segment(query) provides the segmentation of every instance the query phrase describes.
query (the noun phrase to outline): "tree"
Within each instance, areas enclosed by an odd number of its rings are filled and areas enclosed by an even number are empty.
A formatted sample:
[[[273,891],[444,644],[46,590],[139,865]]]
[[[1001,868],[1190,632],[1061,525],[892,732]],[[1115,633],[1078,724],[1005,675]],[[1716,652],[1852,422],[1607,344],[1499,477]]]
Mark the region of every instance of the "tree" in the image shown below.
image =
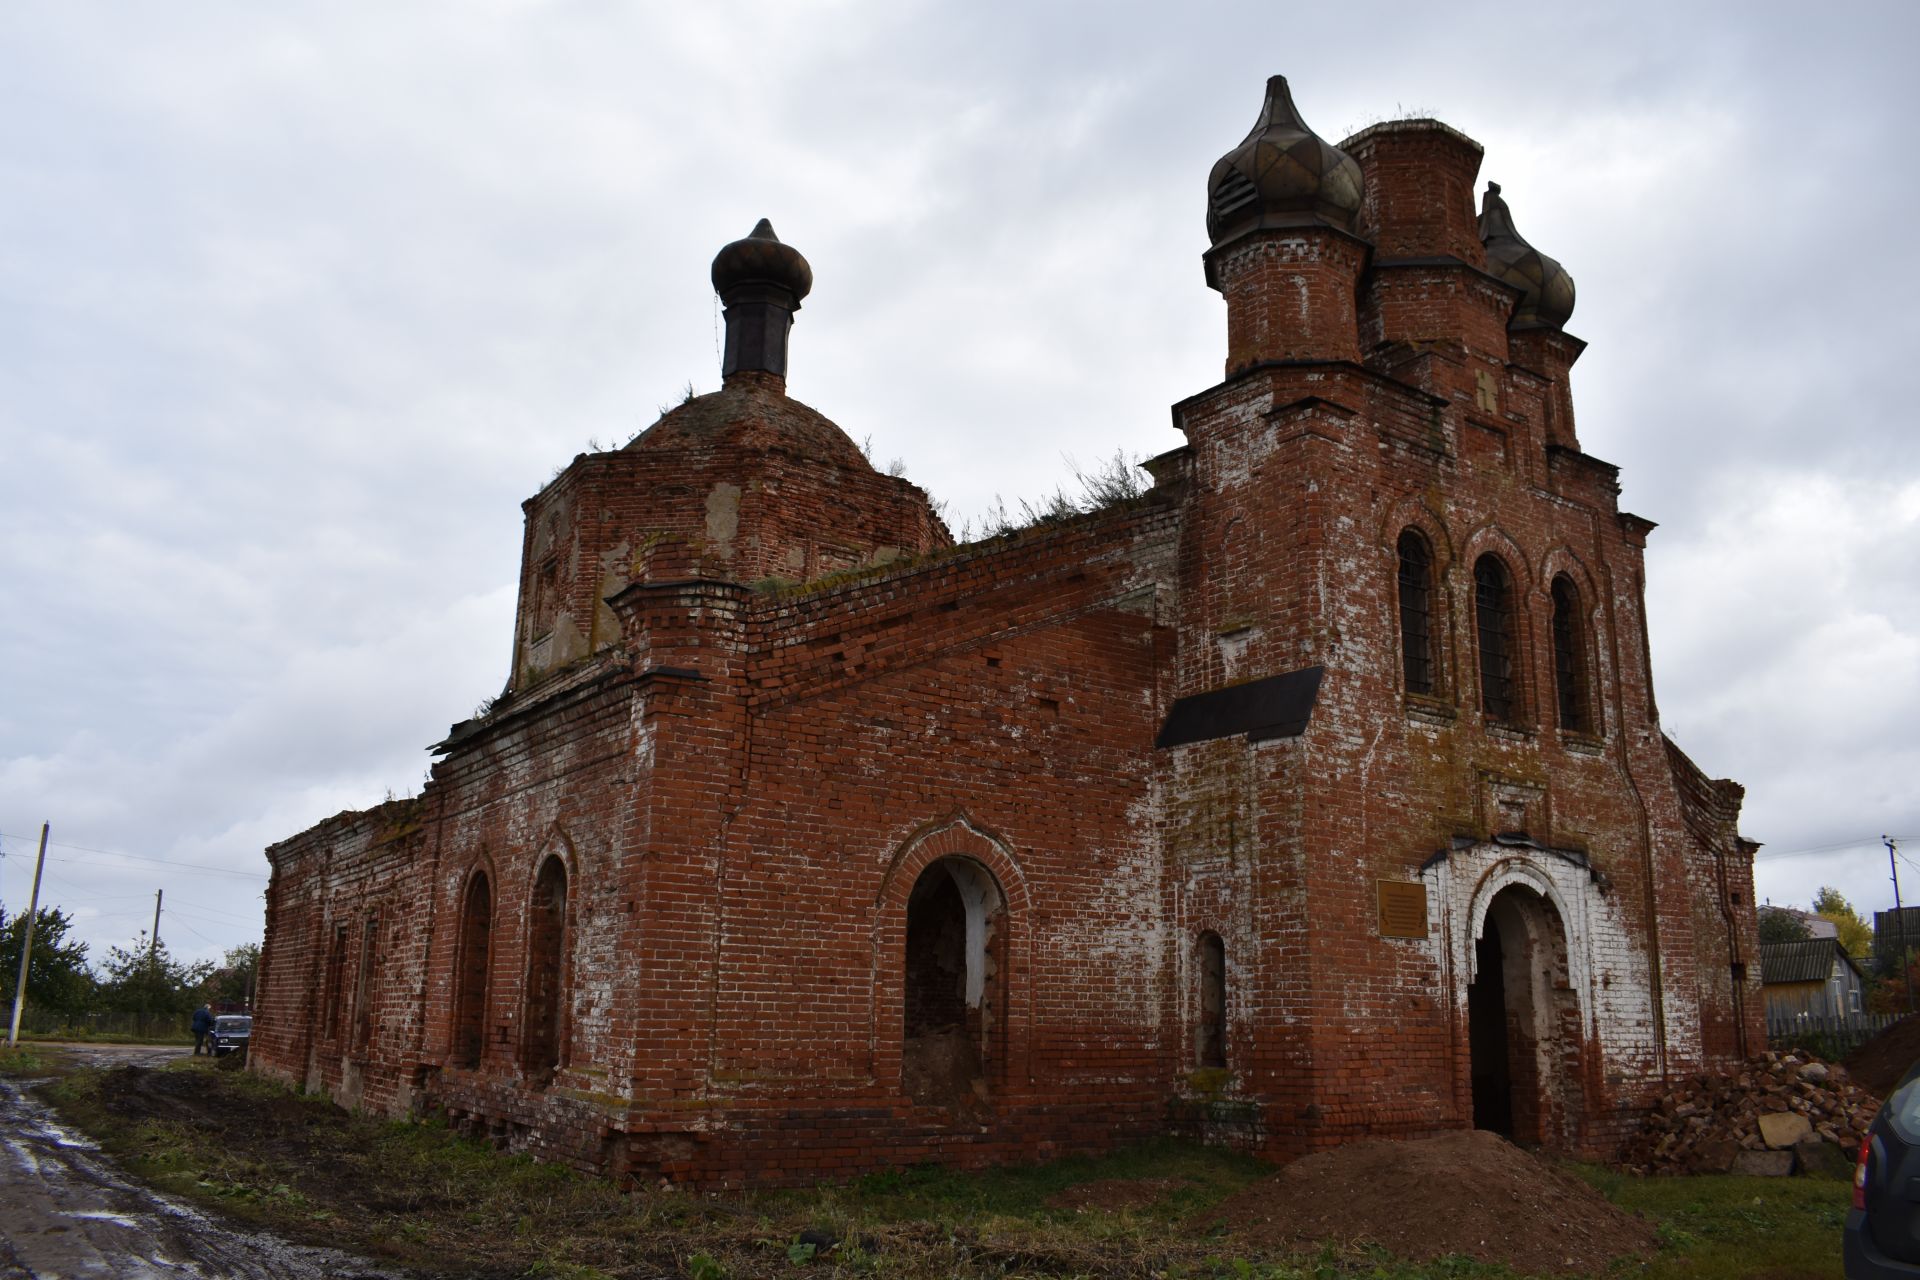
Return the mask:
[[[99,974],[100,993],[109,1009],[140,1015],[143,1020],[180,1017],[195,1009],[213,966],[206,961],[190,966],[173,959],[163,941],[151,945],[143,929],[132,948],[109,946],[109,956]]]
[[[1763,943],[1776,943],[1808,940],[1812,935],[1808,925],[1793,912],[1783,908],[1767,905],[1761,907],[1758,913],[1758,926],[1759,940]]]
[[[36,908],[27,989],[28,1006],[68,1016],[83,1012],[92,1000],[95,985],[87,961],[87,944],[66,940],[72,921],[70,916],[54,907]],[[27,917],[23,914],[10,917],[0,907],[0,979],[4,980],[8,1013],[16,986]]]
[[[204,991],[208,1001],[217,1005],[231,1005],[249,1007],[253,997],[261,948],[258,943],[248,943],[228,950],[219,966],[215,967],[206,981]]]
[[[1813,911],[1821,918],[1833,924],[1842,947],[1856,960],[1866,960],[1872,948],[1873,929],[1834,886],[1822,886],[1813,898]]]

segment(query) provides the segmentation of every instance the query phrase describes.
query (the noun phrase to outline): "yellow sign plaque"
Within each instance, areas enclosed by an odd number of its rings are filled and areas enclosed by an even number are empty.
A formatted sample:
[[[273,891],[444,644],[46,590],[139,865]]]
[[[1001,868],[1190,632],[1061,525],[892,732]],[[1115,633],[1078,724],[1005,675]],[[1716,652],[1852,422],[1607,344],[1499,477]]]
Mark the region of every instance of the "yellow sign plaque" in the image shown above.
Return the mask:
[[[1398,882],[1377,880],[1378,932],[1380,937],[1423,939],[1429,935],[1427,914],[1426,885],[1418,882]]]

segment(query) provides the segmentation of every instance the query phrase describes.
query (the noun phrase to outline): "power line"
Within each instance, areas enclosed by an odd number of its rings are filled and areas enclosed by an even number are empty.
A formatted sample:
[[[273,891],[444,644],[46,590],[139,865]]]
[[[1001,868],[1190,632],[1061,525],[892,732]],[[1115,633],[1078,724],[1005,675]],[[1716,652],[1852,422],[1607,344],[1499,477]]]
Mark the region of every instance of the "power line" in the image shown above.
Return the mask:
[[[270,877],[261,873],[133,854],[65,843],[50,841],[51,846],[72,850],[180,868],[264,880]],[[30,838],[19,834],[0,832],[0,839],[24,840]],[[73,859],[54,859],[60,861],[72,863]]]
[[[1792,850],[1772,851],[1756,854],[1755,861],[1762,861],[1802,856],[1868,846],[1880,846],[1881,837],[1868,836],[1824,845]],[[1896,842],[1906,837],[1895,837]]]

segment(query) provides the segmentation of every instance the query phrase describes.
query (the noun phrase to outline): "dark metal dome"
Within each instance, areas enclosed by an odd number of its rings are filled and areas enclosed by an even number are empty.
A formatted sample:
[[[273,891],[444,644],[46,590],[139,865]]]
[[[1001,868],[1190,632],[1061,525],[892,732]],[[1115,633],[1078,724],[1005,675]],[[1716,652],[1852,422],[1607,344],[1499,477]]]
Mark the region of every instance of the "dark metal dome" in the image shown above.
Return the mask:
[[[1363,180],[1359,166],[1349,155],[1320,138],[1302,121],[1284,76],[1270,77],[1261,113],[1247,139],[1214,164],[1208,180],[1208,231],[1215,247],[1248,229],[1323,224],[1351,232],[1362,202]]]
[[[750,284],[775,286],[792,293],[794,306],[810,292],[813,281],[810,265],[799,251],[779,240],[768,219],[762,218],[748,237],[724,245],[712,263],[711,278],[714,289],[725,299],[734,288]]]
[[[1535,250],[1517,231],[1498,183],[1488,182],[1479,221],[1479,233],[1486,249],[1489,273],[1522,291],[1522,298],[1510,322],[1511,327],[1524,328],[1544,327],[1561,328],[1571,316],[1575,303],[1574,280],[1557,260]]]

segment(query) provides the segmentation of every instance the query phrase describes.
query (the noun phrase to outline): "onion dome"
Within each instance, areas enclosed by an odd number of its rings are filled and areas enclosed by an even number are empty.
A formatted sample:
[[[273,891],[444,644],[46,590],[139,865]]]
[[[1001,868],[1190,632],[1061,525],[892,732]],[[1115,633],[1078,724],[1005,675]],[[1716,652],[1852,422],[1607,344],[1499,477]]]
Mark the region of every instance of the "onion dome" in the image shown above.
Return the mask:
[[[1351,233],[1362,201],[1363,181],[1360,167],[1349,155],[1320,138],[1301,119],[1284,76],[1270,77],[1261,114],[1243,143],[1216,162],[1209,176],[1208,232],[1215,247],[1243,232],[1260,228],[1325,224]]]
[[[726,336],[722,362],[723,378],[746,372],[768,373],[784,379],[788,366],[788,338],[793,316],[812,287],[812,272],[805,258],[795,249],[779,241],[768,220],[763,217],[748,237],[726,244],[712,262],[711,281],[725,308]]]
[[[766,285],[782,288],[793,295],[792,309],[797,310],[799,301],[810,292],[813,280],[810,265],[799,251],[779,240],[768,219],[762,218],[747,237],[730,243],[722,248],[712,263],[711,284],[724,301],[733,289],[748,285]]]
[[[1535,249],[1517,232],[1498,183],[1488,182],[1479,221],[1479,233],[1486,250],[1489,274],[1522,291],[1522,298],[1509,323],[1514,328],[1550,327],[1560,329],[1571,316],[1575,303],[1574,280],[1559,262]]]

